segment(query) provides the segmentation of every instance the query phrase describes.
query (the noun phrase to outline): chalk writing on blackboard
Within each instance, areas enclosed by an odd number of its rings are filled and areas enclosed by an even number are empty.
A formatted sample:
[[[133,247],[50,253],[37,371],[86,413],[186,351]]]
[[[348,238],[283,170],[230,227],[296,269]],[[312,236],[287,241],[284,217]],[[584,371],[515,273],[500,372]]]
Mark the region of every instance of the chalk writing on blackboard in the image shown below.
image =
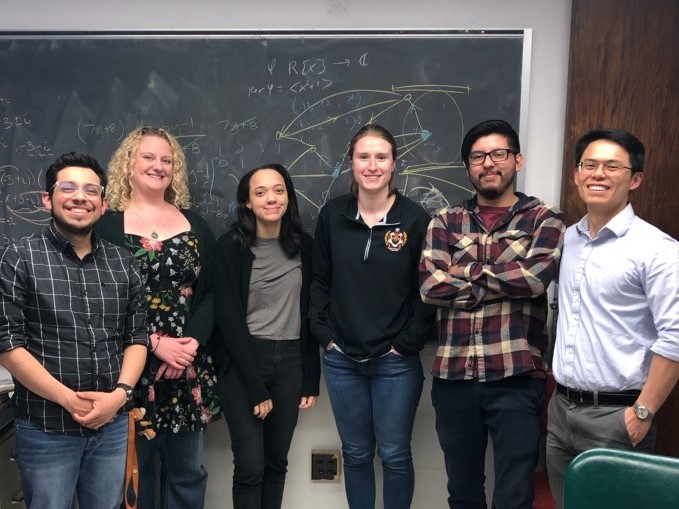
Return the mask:
[[[345,154],[349,139],[364,123],[377,122],[390,129],[398,142],[397,188],[430,212],[469,197],[471,190],[458,152],[464,132],[474,123],[489,118],[504,118],[518,127],[521,110],[521,79],[525,56],[522,31],[504,33],[440,34],[423,33],[375,34],[246,34],[236,37],[134,34],[124,37],[90,34],[63,36],[58,33],[39,35],[0,35],[0,68],[12,71],[0,73],[0,219],[0,243],[32,232],[50,219],[41,202],[45,168],[60,154],[74,150],[90,153],[105,165],[125,135],[140,125],[163,126],[177,137],[186,153],[194,209],[203,214],[217,235],[227,230],[233,214],[236,187],[241,176],[251,168],[275,161],[288,167],[294,180],[305,225],[311,232],[320,208],[331,198],[348,191],[350,166]]]

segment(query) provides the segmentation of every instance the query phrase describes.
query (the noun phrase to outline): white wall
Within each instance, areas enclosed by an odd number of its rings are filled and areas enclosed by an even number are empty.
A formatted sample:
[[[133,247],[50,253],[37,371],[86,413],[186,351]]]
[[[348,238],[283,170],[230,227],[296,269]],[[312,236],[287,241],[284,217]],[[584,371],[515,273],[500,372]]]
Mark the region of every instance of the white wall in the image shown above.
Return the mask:
[[[395,0],[195,0],[191,2],[176,0],[116,0],[108,2],[75,0],[3,0],[0,6],[0,30],[37,30],[196,29],[391,29],[532,28],[533,34],[529,108],[526,131],[522,133],[523,152],[527,161],[523,183],[524,190],[552,204],[559,204],[564,128],[571,0],[422,0],[408,3]],[[310,450],[315,448],[330,449],[339,448],[339,443],[324,386],[317,408],[302,413],[290,455],[290,470],[284,503],[285,507],[299,509],[322,507],[330,509],[347,507],[341,484],[316,484],[310,482]],[[445,507],[445,472],[434,429],[434,417],[429,397],[430,377],[428,377],[418,411],[413,441],[417,480],[414,508]],[[226,427],[221,422],[209,428],[207,435],[206,466],[210,473],[207,501],[207,508],[230,507],[231,455]],[[433,356],[433,346],[424,351],[425,372],[429,370]]]

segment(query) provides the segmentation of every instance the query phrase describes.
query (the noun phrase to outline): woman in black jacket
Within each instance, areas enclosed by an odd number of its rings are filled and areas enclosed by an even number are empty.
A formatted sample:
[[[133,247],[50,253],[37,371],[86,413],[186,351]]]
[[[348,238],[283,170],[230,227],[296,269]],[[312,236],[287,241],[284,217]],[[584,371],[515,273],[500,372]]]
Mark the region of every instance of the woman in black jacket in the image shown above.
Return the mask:
[[[319,391],[319,351],[317,343],[310,339],[308,320],[309,293],[311,277],[311,238],[303,232],[293,183],[285,168],[275,163],[251,170],[240,180],[237,191],[237,217],[229,232],[219,238],[215,256],[215,309],[217,320],[216,362],[220,365],[219,381],[223,410],[229,429],[234,457],[233,504],[235,509],[281,508],[287,465],[287,456],[300,408],[313,408]]]
[[[375,505],[375,482],[373,459],[376,449],[382,461],[384,509],[406,509],[410,507],[414,488],[414,471],[410,444],[415,414],[423,386],[423,373],[419,352],[430,335],[435,309],[422,303],[419,294],[418,267],[422,243],[430,219],[422,207],[400,194],[395,187],[397,148],[393,136],[383,127],[373,124],[362,127],[350,142],[348,153],[352,168],[351,193],[327,202],[319,215],[314,242],[311,324],[313,334],[324,348],[323,359],[324,376],[343,449],[346,496],[350,509],[373,509]]]

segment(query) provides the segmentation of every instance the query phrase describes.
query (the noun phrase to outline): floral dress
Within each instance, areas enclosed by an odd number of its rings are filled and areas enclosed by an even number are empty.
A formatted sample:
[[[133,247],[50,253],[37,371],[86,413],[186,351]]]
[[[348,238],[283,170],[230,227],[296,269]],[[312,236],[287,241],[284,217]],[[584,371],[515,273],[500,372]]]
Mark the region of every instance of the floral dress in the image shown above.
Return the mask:
[[[199,249],[197,237],[191,230],[162,241],[155,240],[130,234],[125,235],[126,247],[132,251],[139,262],[142,273],[146,280],[147,299],[149,304],[148,319],[150,333],[157,333],[163,337],[162,342],[186,335],[184,331],[193,296],[193,285],[200,275]],[[210,358],[201,344],[193,364],[185,369],[181,377],[177,379],[165,379],[153,380],[163,361],[149,352],[144,370],[135,390],[135,406],[146,409],[145,419],[151,421],[153,429],[157,431],[200,431],[210,422],[219,419],[220,411],[215,372]]]

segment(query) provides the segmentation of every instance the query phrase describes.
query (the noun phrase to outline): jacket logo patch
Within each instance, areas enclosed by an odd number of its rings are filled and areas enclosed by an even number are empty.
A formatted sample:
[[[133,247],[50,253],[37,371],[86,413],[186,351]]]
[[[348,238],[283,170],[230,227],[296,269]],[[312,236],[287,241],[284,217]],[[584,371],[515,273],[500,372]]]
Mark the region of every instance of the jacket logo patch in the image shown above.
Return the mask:
[[[396,228],[395,230],[388,230],[384,237],[386,246],[389,250],[395,252],[400,250],[406,245],[408,236],[406,232],[400,230],[400,228]]]

